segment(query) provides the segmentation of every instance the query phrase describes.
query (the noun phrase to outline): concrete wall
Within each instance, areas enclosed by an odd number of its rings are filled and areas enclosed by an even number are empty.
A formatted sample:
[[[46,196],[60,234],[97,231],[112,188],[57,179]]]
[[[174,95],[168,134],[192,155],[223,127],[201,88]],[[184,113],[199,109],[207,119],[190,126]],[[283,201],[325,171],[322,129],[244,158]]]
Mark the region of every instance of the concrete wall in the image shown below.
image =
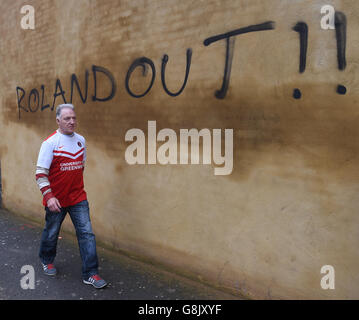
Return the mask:
[[[88,71],[88,95],[84,103],[74,85],[73,98],[79,121],[78,132],[86,137],[88,145],[88,159],[85,172],[85,185],[89,198],[94,229],[99,241],[175,271],[254,298],[331,299],[359,298],[358,252],[359,224],[359,174],[358,165],[359,147],[358,68],[359,58],[358,26],[359,2],[354,0],[275,0],[167,1],[122,0],[90,1],[53,0],[23,1],[2,1],[0,15],[0,104],[0,149],[3,205],[11,210],[41,221],[44,215],[40,193],[33,178],[40,144],[56,127],[53,106],[71,99],[71,76],[75,73],[83,94]],[[234,129],[233,170],[230,175],[214,175],[215,163],[204,165],[157,164],[131,165],[125,161],[125,150],[131,143],[125,141],[126,131],[139,127],[146,135],[148,120],[156,120],[157,130],[170,127],[178,134],[180,129]],[[151,90],[141,98],[132,97],[126,88],[126,75],[133,61],[144,56],[153,61],[157,73]],[[228,91],[223,99],[215,98],[215,91],[221,89],[226,58],[226,39],[204,46],[204,40],[210,37],[272,20],[274,29],[237,35],[229,54],[233,58]],[[343,71],[338,68],[336,31],[321,29],[321,7],[329,3],[347,17],[346,67]],[[166,84],[173,93],[182,86],[185,74],[187,49],[193,50],[188,81],[182,93],[176,97],[168,96],[161,82],[162,57],[167,53]],[[299,73],[300,37],[292,28],[300,21],[306,22],[309,30],[306,70]],[[144,93],[152,78],[151,67],[144,73],[140,66],[131,73],[129,89],[136,94]],[[23,16],[19,11],[25,3],[35,7],[35,30],[22,30],[20,23]],[[323,290],[320,285],[322,265],[332,265],[335,270],[335,290]],[[346,95],[336,93],[338,83],[346,87]],[[292,98],[295,87],[301,90],[301,99]],[[67,218],[64,228],[73,230]]]

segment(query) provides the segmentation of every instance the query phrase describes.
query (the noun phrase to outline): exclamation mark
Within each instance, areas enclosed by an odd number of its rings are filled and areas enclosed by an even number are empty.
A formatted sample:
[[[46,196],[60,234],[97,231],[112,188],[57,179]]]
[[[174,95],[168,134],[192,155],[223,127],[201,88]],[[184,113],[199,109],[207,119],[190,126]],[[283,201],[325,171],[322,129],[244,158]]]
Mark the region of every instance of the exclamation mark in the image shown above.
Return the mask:
[[[300,73],[304,73],[306,66],[306,61],[308,42],[308,27],[306,23],[304,22],[298,22],[293,28],[293,30],[299,33],[300,37],[300,60],[299,71]],[[296,88],[293,92],[293,97],[296,99],[300,99],[302,94],[301,93],[300,89]]]
[[[341,12],[335,12],[335,27],[336,31],[337,51],[338,67],[341,71],[345,70],[346,66],[346,30],[347,22],[345,14]],[[346,94],[347,88],[343,85],[339,84],[337,88],[337,93],[342,95]]]

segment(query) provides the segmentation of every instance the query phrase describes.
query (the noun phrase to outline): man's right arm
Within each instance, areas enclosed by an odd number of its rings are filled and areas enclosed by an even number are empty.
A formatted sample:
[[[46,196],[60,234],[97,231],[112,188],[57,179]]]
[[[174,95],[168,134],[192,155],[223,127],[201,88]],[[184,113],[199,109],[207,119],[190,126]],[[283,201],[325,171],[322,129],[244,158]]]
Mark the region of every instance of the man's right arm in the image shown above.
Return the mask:
[[[54,196],[51,189],[49,180],[48,179],[49,169],[44,168],[39,166],[37,166],[36,171],[36,181],[39,188],[42,193],[43,196],[46,204],[50,198],[54,197]]]
[[[45,168],[37,166],[36,173],[36,181],[39,188],[42,193],[45,202],[50,210],[54,212],[60,212],[61,210],[61,206],[59,202],[54,196],[51,189],[49,180],[48,179],[48,174],[49,170]]]
[[[54,196],[51,189],[49,180],[48,176],[49,174],[49,170],[53,157],[53,151],[51,146],[45,141],[42,145],[39,154],[36,171],[36,181],[39,188],[44,198],[44,201],[50,210],[56,212],[61,212],[61,207],[59,202]]]

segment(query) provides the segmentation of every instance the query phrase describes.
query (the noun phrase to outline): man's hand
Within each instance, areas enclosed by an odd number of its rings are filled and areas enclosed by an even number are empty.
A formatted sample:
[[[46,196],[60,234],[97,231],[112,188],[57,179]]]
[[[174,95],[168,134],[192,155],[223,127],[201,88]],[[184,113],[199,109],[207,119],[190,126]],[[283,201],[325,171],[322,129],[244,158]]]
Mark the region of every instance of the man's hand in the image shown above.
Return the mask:
[[[61,212],[61,206],[57,198],[53,197],[51,198],[47,201],[47,207],[51,210],[49,211],[56,212]]]

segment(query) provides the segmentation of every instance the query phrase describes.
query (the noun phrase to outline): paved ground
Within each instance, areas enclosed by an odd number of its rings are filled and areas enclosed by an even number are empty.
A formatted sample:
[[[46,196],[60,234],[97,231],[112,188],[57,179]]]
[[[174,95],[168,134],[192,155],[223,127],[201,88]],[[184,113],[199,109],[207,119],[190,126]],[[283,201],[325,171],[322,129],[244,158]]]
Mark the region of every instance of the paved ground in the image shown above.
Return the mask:
[[[0,300],[113,300],[209,300],[235,300],[239,298],[191,280],[183,278],[120,254],[114,253],[99,246],[97,248],[100,264],[100,275],[110,283],[106,288],[97,290],[91,286],[83,284],[81,278],[81,262],[77,243],[75,238],[65,233],[60,233],[61,238],[58,242],[58,253],[55,261],[59,274],[55,277],[44,276],[38,257],[38,251],[40,238],[43,227],[6,211],[0,209]],[[35,273],[35,289],[24,290],[19,283],[25,275],[21,273],[21,268],[25,265],[33,266]]]

